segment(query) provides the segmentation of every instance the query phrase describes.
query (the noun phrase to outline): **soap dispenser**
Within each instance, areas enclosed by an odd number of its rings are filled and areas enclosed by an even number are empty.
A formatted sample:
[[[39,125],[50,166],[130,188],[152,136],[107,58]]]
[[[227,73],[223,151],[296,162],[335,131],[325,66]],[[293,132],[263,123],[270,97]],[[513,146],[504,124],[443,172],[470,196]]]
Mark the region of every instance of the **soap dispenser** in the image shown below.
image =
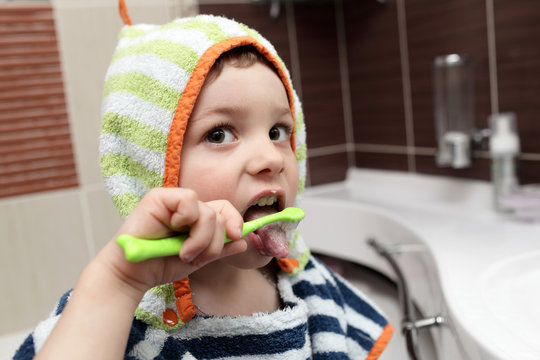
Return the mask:
[[[511,212],[512,208],[505,204],[505,199],[517,192],[519,187],[516,171],[516,163],[517,157],[520,151],[520,144],[516,128],[516,117],[514,113],[507,112],[491,115],[489,118],[490,128],[492,132],[489,142],[490,152],[492,163],[492,178],[494,189],[494,201],[495,209],[500,212]]]

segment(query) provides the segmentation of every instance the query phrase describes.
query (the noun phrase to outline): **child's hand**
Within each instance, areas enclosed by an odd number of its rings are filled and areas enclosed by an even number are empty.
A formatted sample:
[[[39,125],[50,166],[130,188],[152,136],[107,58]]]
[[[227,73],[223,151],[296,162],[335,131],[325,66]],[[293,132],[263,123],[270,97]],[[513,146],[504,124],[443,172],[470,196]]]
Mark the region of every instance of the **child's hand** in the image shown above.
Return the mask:
[[[228,244],[224,245],[225,230],[232,240],[240,240],[243,222],[241,215],[228,201],[222,200],[208,202],[204,203],[198,200],[196,193],[188,189],[176,188],[157,188],[151,190],[141,201],[121,226],[116,236],[120,234],[125,234],[148,239],[157,239],[181,232],[190,232],[189,236],[182,247],[179,257],[170,257],[147,260],[139,263],[130,263],[125,259],[123,251],[113,239],[98,256],[96,260],[105,262],[121,280],[143,292],[154,286],[183,278],[207,263],[224,257],[245,251],[247,246],[244,241],[234,241]]]

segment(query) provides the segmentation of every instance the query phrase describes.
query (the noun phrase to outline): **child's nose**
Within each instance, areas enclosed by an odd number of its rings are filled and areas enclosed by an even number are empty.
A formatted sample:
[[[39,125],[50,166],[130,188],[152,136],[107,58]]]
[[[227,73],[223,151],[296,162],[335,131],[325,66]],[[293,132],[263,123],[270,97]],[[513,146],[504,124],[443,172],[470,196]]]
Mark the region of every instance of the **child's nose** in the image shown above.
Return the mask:
[[[249,159],[247,167],[248,171],[251,175],[264,174],[278,174],[282,172],[284,168],[284,157],[282,153],[273,141],[269,139],[266,140],[253,142],[251,148],[247,150],[251,152],[248,155]]]

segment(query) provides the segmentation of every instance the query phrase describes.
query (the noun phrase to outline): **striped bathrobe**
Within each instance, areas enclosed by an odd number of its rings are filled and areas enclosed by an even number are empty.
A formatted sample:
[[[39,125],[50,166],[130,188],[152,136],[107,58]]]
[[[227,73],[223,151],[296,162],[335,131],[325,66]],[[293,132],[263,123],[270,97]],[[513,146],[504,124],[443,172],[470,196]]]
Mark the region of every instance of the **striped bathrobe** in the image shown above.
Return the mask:
[[[376,359],[386,345],[392,333],[392,328],[380,310],[361,293],[312,256],[304,271],[292,276],[280,272],[278,278],[278,287],[285,306],[281,310],[271,313],[258,313],[251,316],[229,317],[210,317],[198,315],[181,328],[170,331],[154,326],[142,320],[134,319],[125,353],[125,359],[317,359]],[[21,346],[13,359],[31,359],[43,344],[56,323],[70,296],[70,291],[62,298],[50,317],[38,325]],[[165,310],[160,307],[157,312]]]

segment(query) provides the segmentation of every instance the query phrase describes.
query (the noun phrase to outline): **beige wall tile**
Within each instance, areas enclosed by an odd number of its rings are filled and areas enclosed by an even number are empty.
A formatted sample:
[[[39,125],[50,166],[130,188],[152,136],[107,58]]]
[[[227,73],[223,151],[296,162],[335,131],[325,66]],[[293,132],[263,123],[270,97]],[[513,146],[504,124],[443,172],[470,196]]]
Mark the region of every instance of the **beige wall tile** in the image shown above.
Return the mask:
[[[82,217],[79,192],[74,190],[45,193],[37,196],[20,197],[15,201],[0,204],[4,233],[2,241],[5,246],[1,256],[2,276],[0,286],[3,292],[0,309],[0,333],[5,333],[34,326],[48,315],[63,292],[73,287],[81,271],[89,259]]]
[[[96,253],[110,240],[117,231],[122,221],[122,220],[118,212],[114,206],[110,197],[104,188],[99,188],[97,189],[88,190],[85,195],[88,208],[90,231],[94,249]]]

